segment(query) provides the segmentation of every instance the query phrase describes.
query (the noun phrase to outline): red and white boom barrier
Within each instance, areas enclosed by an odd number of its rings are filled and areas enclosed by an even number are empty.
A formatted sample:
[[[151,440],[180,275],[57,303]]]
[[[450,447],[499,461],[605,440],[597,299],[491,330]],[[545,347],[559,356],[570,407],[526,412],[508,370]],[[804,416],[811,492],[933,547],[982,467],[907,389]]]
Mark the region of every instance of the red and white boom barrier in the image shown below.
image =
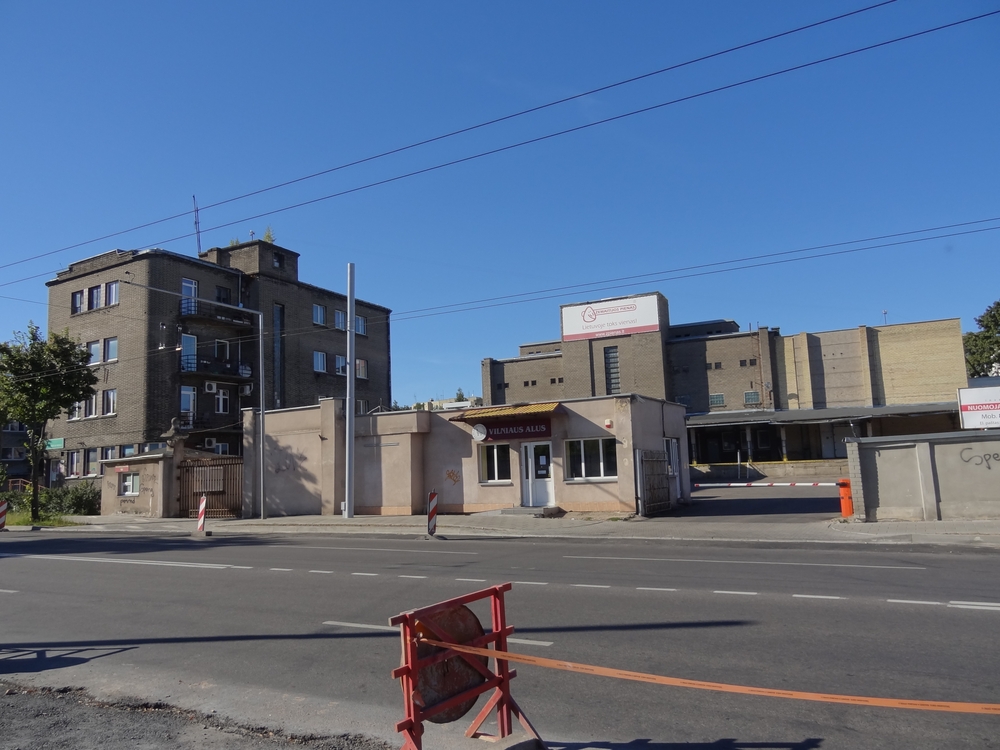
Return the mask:
[[[8,504],[6,500],[0,500],[0,531],[4,531],[6,526],[6,519]]]
[[[433,488],[428,497],[428,511],[427,516],[428,534],[432,536],[436,535],[437,515],[437,493]]]
[[[200,499],[198,518],[197,529],[198,532],[204,532],[205,528],[205,521],[207,502],[206,495],[203,494]]]

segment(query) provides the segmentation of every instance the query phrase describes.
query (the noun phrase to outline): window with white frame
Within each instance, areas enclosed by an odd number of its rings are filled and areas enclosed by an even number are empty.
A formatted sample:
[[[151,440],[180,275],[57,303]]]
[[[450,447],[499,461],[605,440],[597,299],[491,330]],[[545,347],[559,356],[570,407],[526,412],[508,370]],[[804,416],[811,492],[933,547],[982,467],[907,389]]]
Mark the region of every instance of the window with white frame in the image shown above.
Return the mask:
[[[117,389],[108,389],[103,391],[102,396],[102,413],[105,415],[111,415],[116,414],[117,400]]]
[[[77,314],[83,311],[83,290],[71,292],[71,314]]]
[[[117,337],[109,337],[104,340],[104,362],[116,361],[118,358],[118,341]]]
[[[101,362],[101,341],[92,341],[87,343],[87,347],[89,354],[89,359],[88,364],[96,364]]]
[[[709,394],[709,406],[725,406],[725,395],[720,393],[714,394]]]
[[[346,356],[342,355],[335,355],[335,374],[340,375],[347,375],[347,361]]]
[[[180,396],[180,405],[181,419],[184,427],[189,427],[193,426],[194,415],[196,410],[197,390],[195,386],[182,386]]]
[[[88,418],[98,416],[97,394],[95,393],[83,402],[83,417]]]
[[[27,432],[27,425],[15,420],[13,420],[3,425],[3,432]]]
[[[480,470],[480,482],[484,483],[495,482],[506,482],[511,480],[510,446],[506,444],[481,444],[479,448]]]
[[[230,345],[228,341],[224,340],[215,340],[215,355],[218,360],[227,361],[230,359]]]
[[[101,447],[101,460],[104,461],[116,458],[117,454],[117,450],[115,446]],[[102,463],[98,472],[103,475],[105,472],[105,467]]]
[[[366,359],[359,359],[361,358],[355,360],[355,374],[358,379],[368,379],[368,363]]]
[[[313,311],[312,318],[314,324],[326,326],[327,310],[326,306],[318,304],[313,304]]]
[[[356,403],[356,414],[361,415],[366,415],[369,411],[369,401],[366,399],[358,399]]]
[[[119,303],[119,283],[117,280],[108,282],[105,285],[105,306],[111,306]]]
[[[759,391],[748,391],[744,393],[744,403],[748,405],[753,405],[761,403],[761,395]]]
[[[84,474],[87,476],[96,476],[98,473],[98,448],[88,448],[84,450]]]
[[[76,477],[80,475],[80,455],[78,451],[72,451],[67,453],[66,458],[66,477]]]
[[[153,451],[165,449],[168,445],[164,442],[151,442],[142,444],[141,449],[141,453],[148,453]]]
[[[88,299],[87,310],[94,310],[101,307],[102,287],[98,285],[88,289]]]
[[[229,414],[230,408],[230,398],[229,389],[219,389],[217,391],[215,397],[215,408],[216,414]]]
[[[314,371],[323,373],[327,372],[327,356],[325,352],[317,351],[313,351],[313,367]]]
[[[346,312],[338,309],[339,310],[335,310],[334,321],[334,328],[341,330],[346,330],[347,325],[346,324]]]
[[[135,496],[139,494],[140,484],[140,476],[138,472],[127,472],[119,474],[119,489],[118,494],[121,496]]]
[[[362,335],[367,335],[367,318],[363,316],[355,316],[355,333]]]
[[[666,452],[668,460],[668,476],[676,476],[680,470],[679,460],[679,442],[677,438],[664,438],[664,451]]]
[[[214,450],[215,453],[221,455],[229,455],[229,447],[230,447],[228,442],[216,442]]]
[[[0,449],[0,458],[7,460],[22,460],[26,458],[26,447],[22,446],[13,446],[11,447],[7,447]]]
[[[67,420],[76,420],[80,419],[83,411],[83,402],[75,402],[67,411]]]
[[[617,477],[617,440],[613,438],[583,439],[566,441],[566,479],[581,479]]]
[[[124,458],[127,457],[131,457],[136,455],[136,448],[135,444],[123,444],[120,448],[120,456]]]

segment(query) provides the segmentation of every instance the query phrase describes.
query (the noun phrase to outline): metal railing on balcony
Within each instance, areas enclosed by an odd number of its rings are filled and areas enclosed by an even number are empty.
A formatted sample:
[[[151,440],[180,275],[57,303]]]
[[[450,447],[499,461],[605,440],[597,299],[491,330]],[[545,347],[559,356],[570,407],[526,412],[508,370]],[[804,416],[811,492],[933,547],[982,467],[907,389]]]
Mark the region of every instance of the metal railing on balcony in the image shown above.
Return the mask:
[[[179,312],[182,317],[196,317],[228,324],[241,326],[251,326],[254,322],[254,318],[251,314],[218,305],[206,300],[188,297],[179,299]]]
[[[180,372],[224,376],[246,380],[253,379],[253,369],[249,364],[232,359],[222,359],[204,355],[181,354],[180,359]]]

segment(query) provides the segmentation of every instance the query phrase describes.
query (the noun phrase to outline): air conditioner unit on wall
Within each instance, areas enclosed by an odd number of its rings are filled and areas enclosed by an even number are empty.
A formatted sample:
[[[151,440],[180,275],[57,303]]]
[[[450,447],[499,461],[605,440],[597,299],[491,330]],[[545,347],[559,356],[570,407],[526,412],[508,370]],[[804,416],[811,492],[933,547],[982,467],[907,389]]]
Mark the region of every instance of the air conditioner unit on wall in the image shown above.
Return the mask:
[[[248,396],[252,394],[253,390],[253,384],[247,384],[239,386],[239,396]]]
[[[205,393],[217,393],[217,383],[213,382],[205,382]]]
[[[214,449],[216,446],[216,442],[217,442],[215,438],[205,438],[204,443],[204,447],[207,449]]]

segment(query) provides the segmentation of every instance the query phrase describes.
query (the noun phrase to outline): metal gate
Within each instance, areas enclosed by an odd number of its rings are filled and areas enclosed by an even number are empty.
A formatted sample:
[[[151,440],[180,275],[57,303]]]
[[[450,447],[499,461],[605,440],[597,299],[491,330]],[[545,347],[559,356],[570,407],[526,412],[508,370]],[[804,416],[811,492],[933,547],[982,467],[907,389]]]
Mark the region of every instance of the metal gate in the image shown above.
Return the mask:
[[[639,470],[637,513],[645,518],[667,512],[672,506],[671,485],[675,477],[671,463],[671,454],[665,451],[637,450],[637,459],[636,464]]]
[[[180,483],[180,517],[197,517],[200,497],[205,494],[207,501],[206,516],[217,518],[238,518],[242,516],[242,480],[243,458],[239,456],[221,456],[217,458],[205,459],[188,459],[179,463]]]

